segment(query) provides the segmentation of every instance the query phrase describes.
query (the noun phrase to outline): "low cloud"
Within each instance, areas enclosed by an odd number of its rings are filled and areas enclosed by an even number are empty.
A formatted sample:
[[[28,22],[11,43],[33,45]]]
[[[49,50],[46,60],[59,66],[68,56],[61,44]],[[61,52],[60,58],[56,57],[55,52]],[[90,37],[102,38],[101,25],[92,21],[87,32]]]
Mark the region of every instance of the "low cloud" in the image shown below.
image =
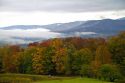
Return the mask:
[[[0,37],[0,42],[4,43],[13,44],[27,44],[32,42],[36,42],[52,38],[59,38],[68,37],[77,36],[84,35],[82,36],[89,35],[87,36],[91,35],[95,35],[97,33],[93,32],[79,32],[64,34],[62,33],[52,32],[48,29],[41,28],[37,28],[35,29],[25,29],[27,30],[21,29],[11,29],[13,30],[9,29],[8,30],[4,29],[0,29],[0,35],[1,39]]]
[[[41,28],[36,28],[38,29],[31,29],[23,30],[21,29],[7,30],[0,29],[0,38],[1,36],[0,41],[3,41],[11,43],[17,43],[17,44],[21,43],[25,43],[34,42],[36,38],[37,40],[40,39],[38,40],[53,38],[59,37],[62,35],[59,33],[51,32],[50,30]]]
[[[78,36],[83,35],[93,35],[98,33],[92,32],[77,32],[74,34]]]

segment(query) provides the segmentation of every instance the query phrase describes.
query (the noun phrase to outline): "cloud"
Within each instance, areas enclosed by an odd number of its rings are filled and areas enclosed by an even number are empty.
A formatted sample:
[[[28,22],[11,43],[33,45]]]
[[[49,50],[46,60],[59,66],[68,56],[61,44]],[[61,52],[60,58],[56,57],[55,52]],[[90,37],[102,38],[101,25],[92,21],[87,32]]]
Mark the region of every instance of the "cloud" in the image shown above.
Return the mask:
[[[2,29],[0,29],[0,35],[1,39],[0,37],[0,42],[4,43],[13,44],[27,44],[32,42],[36,42],[52,38],[59,38],[68,37],[77,36],[84,35],[82,36],[87,35],[94,35],[97,33],[93,32],[77,32],[69,34],[58,33],[56,32],[51,32],[50,30],[42,28],[39,28],[35,29],[26,29],[28,30],[20,29],[11,29],[13,30],[9,29],[8,30]]]
[[[0,0],[1,1],[0,8],[1,11],[39,11],[54,12],[83,12],[98,11],[103,11],[118,10],[125,10],[125,5],[124,7],[125,1],[125,0]]]
[[[21,29],[7,30],[0,29],[0,38],[1,36],[0,41],[3,41],[11,43],[18,43],[16,44],[21,43],[27,43],[35,41],[35,40],[32,39],[39,39],[39,40],[52,38],[59,37],[62,35],[59,33],[51,32],[50,30],[41,28],[36,28],[38,29],[31,29],[23,30]]]
[[[77,32],[74,34],[78,36],[83,35],[93,35],[98,33],[92,32]]]
[[[106,18],[115,19],[120,18],[125,16],[125,11],[104,11],[102,12],[88,12],[82,13],[84,12],[79,13],[81,12],[77,13],[58,13],[54,12],[56,13],[50,12],[52,13],[48,12],[0,12],[0,27],[2,27],[14,25],[43,25],[55,23],[64,23],[76,21],[81,21],[92,20],[96,20]]]

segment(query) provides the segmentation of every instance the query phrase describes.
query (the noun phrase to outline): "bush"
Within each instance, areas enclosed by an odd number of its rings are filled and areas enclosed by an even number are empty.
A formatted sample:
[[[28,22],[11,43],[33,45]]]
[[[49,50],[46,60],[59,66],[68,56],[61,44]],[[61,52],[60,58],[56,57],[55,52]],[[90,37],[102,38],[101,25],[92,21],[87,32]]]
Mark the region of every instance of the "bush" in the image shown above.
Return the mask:
[[[81,76],[92,77],[92,72],[90,66],[91,65],[84,65],[81,67],[80,74]]]
[[[125,79],[121,80],[120,80],[115,83],[125,83]]]
[[[105,64],[101,66],[99,70],[99,74],[100,78],[102,78],[107,81],[113,82],[119,79],[120,79],[121,75],[118,69],[115,65],[107,64]]]

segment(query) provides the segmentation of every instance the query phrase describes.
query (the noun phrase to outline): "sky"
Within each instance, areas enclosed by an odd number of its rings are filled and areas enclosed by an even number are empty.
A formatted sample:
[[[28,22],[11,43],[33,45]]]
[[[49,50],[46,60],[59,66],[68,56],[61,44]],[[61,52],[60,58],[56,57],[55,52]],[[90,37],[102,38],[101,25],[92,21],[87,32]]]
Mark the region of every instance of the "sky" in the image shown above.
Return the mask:
[[[120,18],[125,16],[125,0],[0,0],[0,27],[2,27],[14,25],[42,25],[56,23],[62,23],[74,21],[90,20],[103,19],[108,18],[115,19]]]
[[[123,17],[125,17],[125,0],[0,0],[0,28],[8,26],[17,25],[44,25],[56,23],[64,23],[68,22],[79,21],[94,20],[110,18],[111,19],[117,19]],[[0,29],[0,43],[2,40],[2,42],[21,43],[25,43],[34,42],[32,41],[27,41],[23,39],[28,38],[35,38],[46,39],[51,38],[60,37],[63,35],[60,33],[56,33],[46,29],[46,30],[42,28],[37,28],[39,29],[33,29],[23,30],[19,29],[11,30],[6,30]],[[93,32],[83,32],[82,34],[95,33]]]

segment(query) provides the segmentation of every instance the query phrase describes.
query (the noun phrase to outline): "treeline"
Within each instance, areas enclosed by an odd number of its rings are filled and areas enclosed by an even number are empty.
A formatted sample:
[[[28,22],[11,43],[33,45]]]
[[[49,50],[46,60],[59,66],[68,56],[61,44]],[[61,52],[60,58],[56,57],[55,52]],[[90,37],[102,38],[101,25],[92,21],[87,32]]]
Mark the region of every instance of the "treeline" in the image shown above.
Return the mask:
[[[118,35],[107,39],[99,38],[81,38],[77,37],[65,38],[57,38],[41,42],[42,43],[34,42],[36,43],[31,43],[25,48],[21,48],[20,46],[16,45],[8,45],[0,47],[0,72],[3,73],[16,73],[31,74],[50,75],[56,75],[79,76],[97,78],[109,81],[115,81],[125,76],[125,32],[122,32]]]

